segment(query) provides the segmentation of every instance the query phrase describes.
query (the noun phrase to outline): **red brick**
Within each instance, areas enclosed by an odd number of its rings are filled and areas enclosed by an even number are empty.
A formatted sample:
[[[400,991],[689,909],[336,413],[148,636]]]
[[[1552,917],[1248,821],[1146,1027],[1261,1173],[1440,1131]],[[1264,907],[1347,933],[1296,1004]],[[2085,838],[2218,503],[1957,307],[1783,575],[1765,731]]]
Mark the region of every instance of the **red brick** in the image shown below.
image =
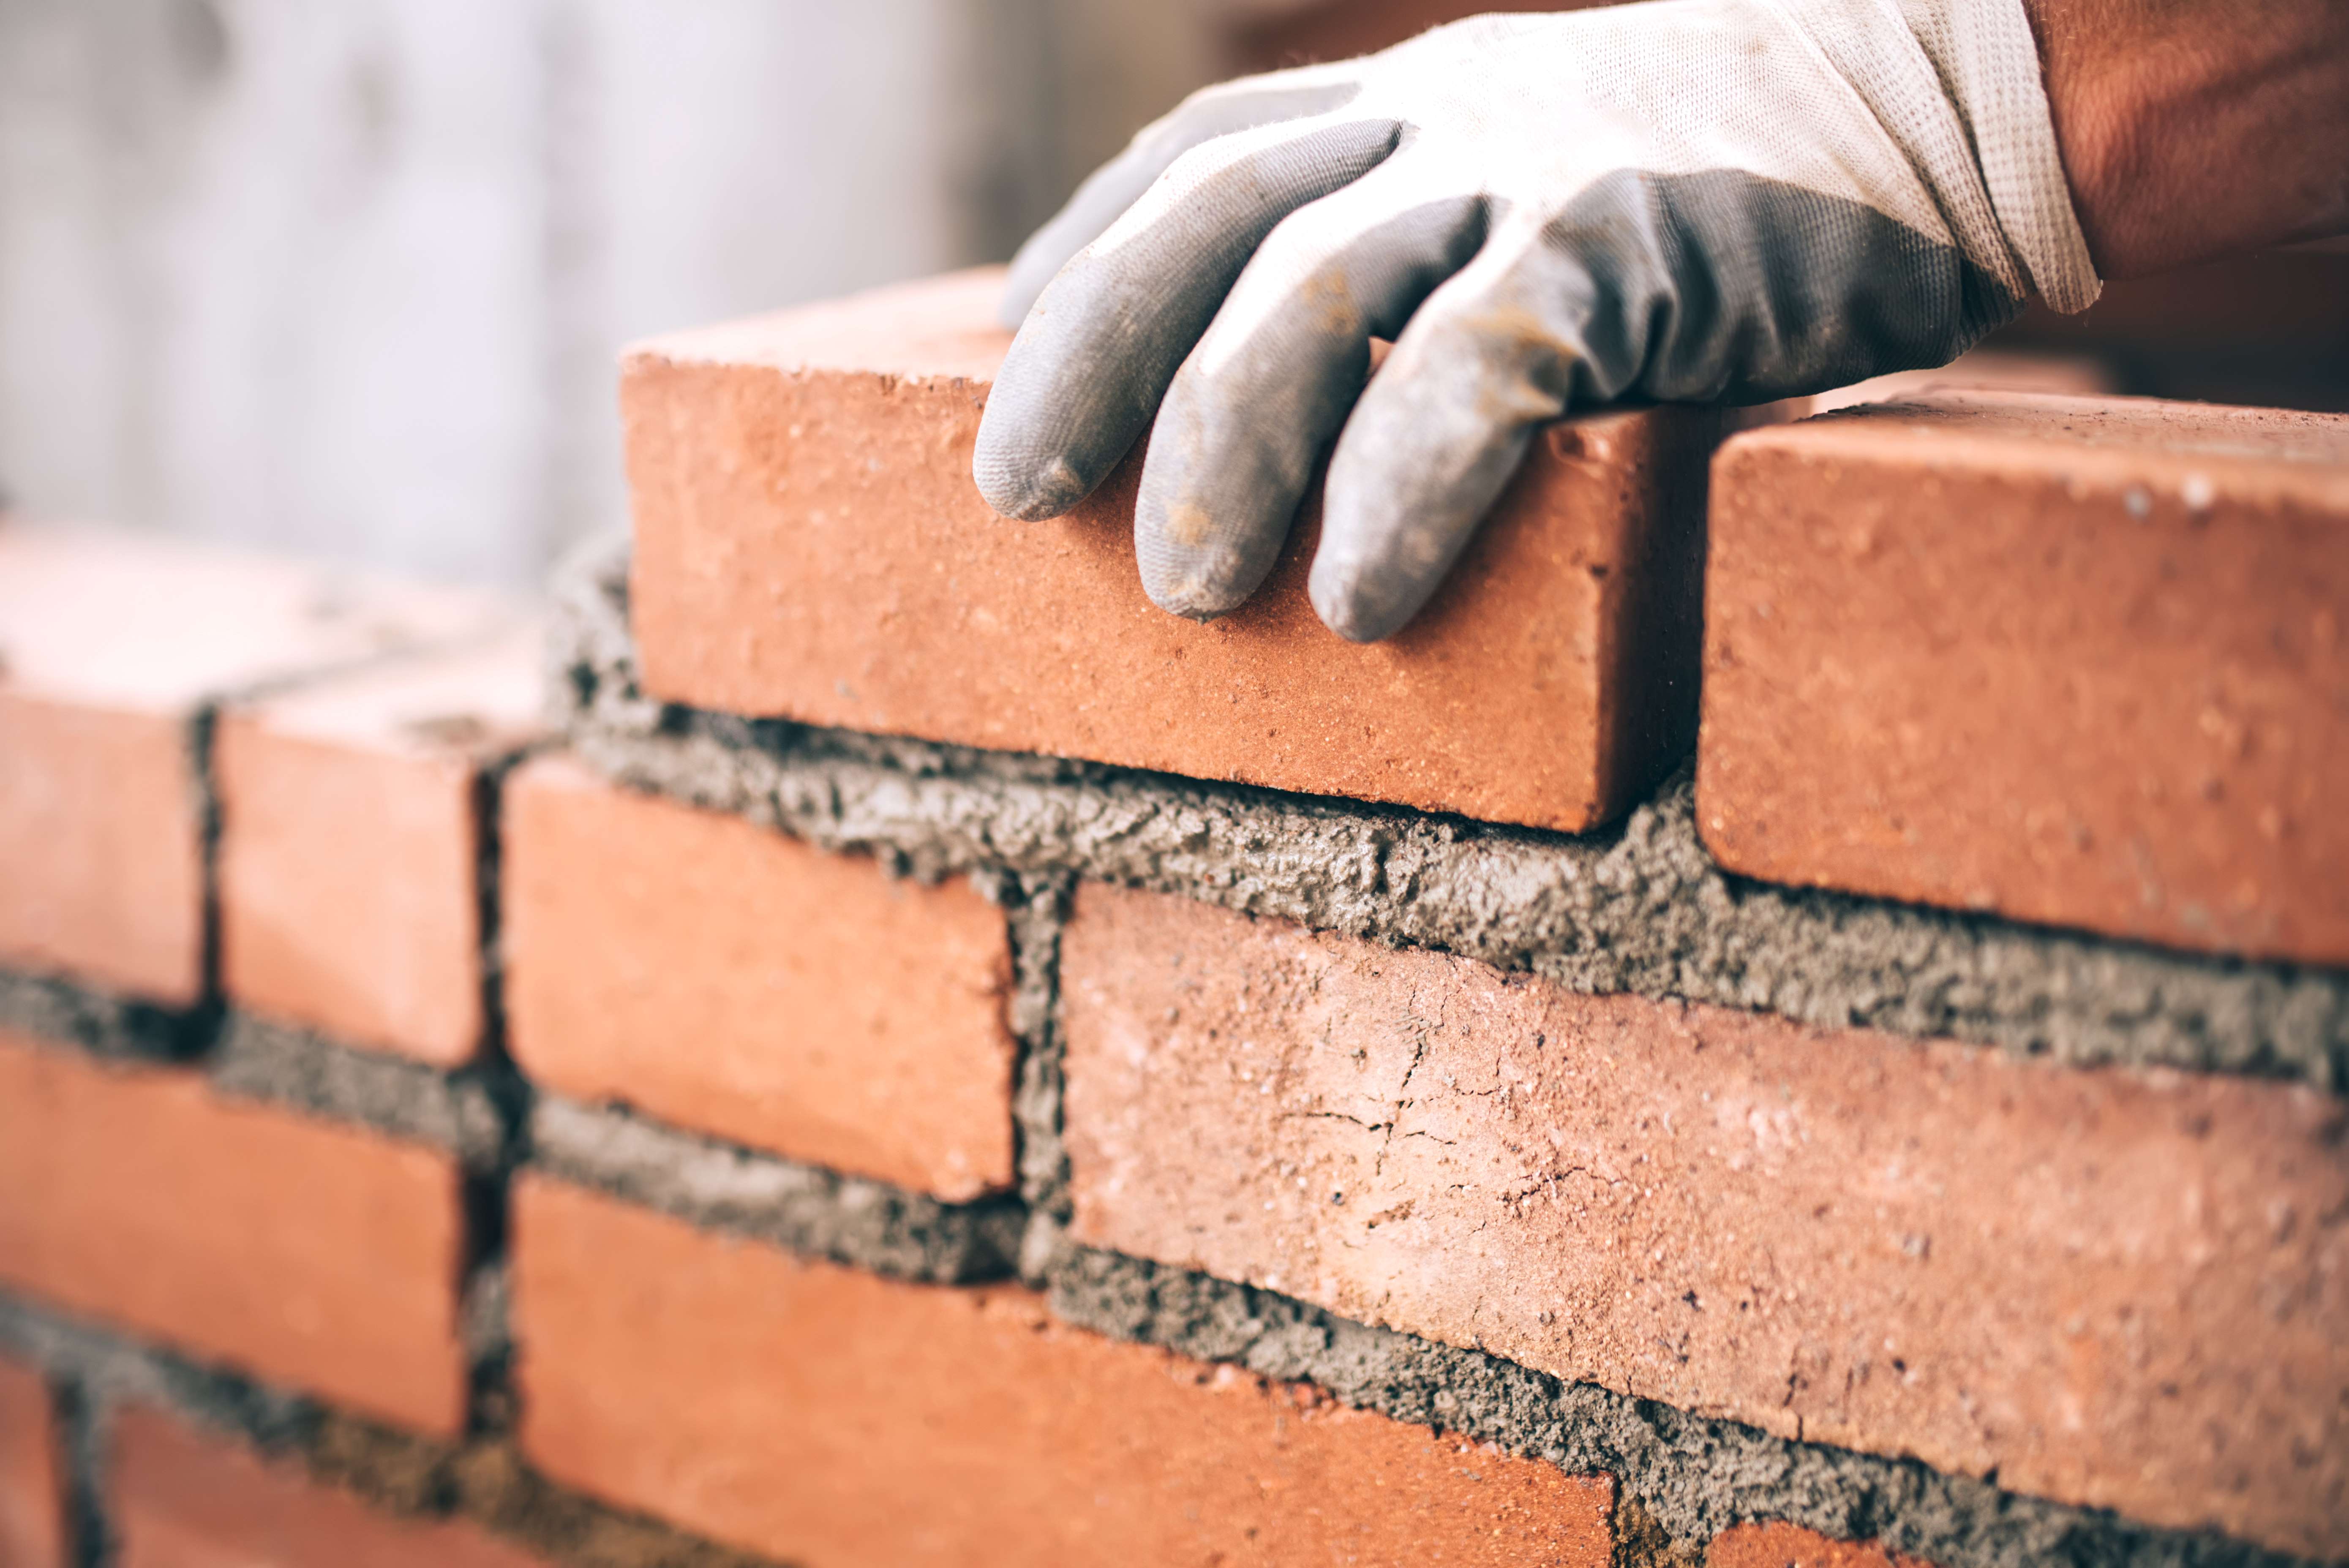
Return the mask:
[[[310,1120],[257,1104],[221,1099],[191,1070],[109,1066],[0,1030],[0,1282],[267,1379],[329,1397],[381,1418],[433,1433],[461,1429],[466,1375],[458,1330],[457,1285],[462,1262],[459,1174],[449,1157],[367,1132]]]
[[[9,1568],[66,1568],[64,1491],[57,1459],[50,1398],[43,1378],[33,1368],[0,1360],[0,1563]]]
[[[443,1568],[532,1568],[543,1561],[490,1535],[471,1522],[409,1519],[384,1514],[343,1491],[314,1482],[291,1462],[268,1462],[237,1444],[200,1433],[152,1409],[131,1406],[117,1417],[109,1481],[121,1568],[407,1568],[425,1563]]]
[[[460,633],[485,623],[490,606],[474,595],[347,579],[311,567],[105,532],[54,531],[0,523],[0,965],[62,973],[168,1003],[192,1003],[203,985],[201,843],[185,725],[208,697]]]
[[[1605,1564],[1610,1556],[1611,1485],[1334,1404],[1310,1393],[1056,1325],[1029,1292],[910,1285],[739,1242],[536,1178],[516,1189],[516,1299],[526,1453],[552,1478],[705,1533],[815,1568],[872,1563],[1393,1563]]]
[[[1996,1052],[1624,995],[1591,996],[1439,953],[1391,950],[1167,896],[1085,886],[1061,947],[1067,1126],[1077,1240],[1299,1295],[1339,1312],[1795,1438],[1904,1456],[2031,1492],[2331,1557],[2349,1542],[2349,1230],[2323,1218],[2349,1212],[2349,1109],[2303,1087],[2168,1072],[2066,1069]]]
[[[483,1031],[475,788],[482,765],[531,738],[540,712],[538,633],[527,626],[474,651],[398,663],[319,684],[224,716],[213,753],[223,820],[219,858],[223,987],[233,1005],[341,1038],[453,1067],[473,1057]]]
[[[1011,964],[1003,913],[963,882],[928,887],[885,877],[869,859],[833,856],[737,819],[618,789],[565,758],[545,758],[520,769],[507,788],[505,881],[510,1034],[514,1057],[541,1086],[582,1101],[623,1100],[664,1120],[805,1161],[960,1201],[1013,1181],[1012,1046],[1004,1012]]]
[[[1757,877],[1977,910],[2184,946],[2334,963],[2349,962],[2349,818],[2335,809],[2349,746],[2349,418],[2142,401],[1946,394],[1745,434],[1717,463],[1697,812],[1707,843],[1728,868]]]
[[[1707,1549],[1703,1568],[1930,1568],[1921,1560],[1889,1552],[1875,1543],[1837,1542],[1804,1528],[1780,1522],[1739,1525],[1716,1536]]]
[[[660,697],[717,709],[1379,799],[1570,830],[1620,811],[1686,750],[1693,699],[1703,459],[1718,417],[1692,408],[1607,415],[1550,428],[1430,609],[1392,642],[1358,647],[1319,625],[1304,591],[1317,521],[1309,511],[1265,589],[1239,612],[1202,626],[1159,612],[1142,593],[1129,534],[1138,459],[1067,519],[1019,524],[989,512],[970,479],[971,450],[988,381],[1009,337],[990,325],[999,278],[985,270],[648,343],[626,357],[621,391],[636,521],[632,609],[647,687]]]

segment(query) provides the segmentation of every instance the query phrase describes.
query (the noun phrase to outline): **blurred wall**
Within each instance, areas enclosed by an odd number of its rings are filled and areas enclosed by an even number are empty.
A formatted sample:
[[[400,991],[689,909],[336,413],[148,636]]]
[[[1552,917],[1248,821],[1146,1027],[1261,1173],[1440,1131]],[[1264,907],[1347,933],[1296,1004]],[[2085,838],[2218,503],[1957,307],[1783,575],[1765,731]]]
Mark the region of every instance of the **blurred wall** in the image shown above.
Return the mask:
[[[1094,161],[1216,69],[1215,21],[1202,7],[1156,0],[0,0],[0,485],[26,514],[113,521],[516,584],[531,583],[568,542],[624,516],[612,390],[614,356],[628,337],[1004,255]]]

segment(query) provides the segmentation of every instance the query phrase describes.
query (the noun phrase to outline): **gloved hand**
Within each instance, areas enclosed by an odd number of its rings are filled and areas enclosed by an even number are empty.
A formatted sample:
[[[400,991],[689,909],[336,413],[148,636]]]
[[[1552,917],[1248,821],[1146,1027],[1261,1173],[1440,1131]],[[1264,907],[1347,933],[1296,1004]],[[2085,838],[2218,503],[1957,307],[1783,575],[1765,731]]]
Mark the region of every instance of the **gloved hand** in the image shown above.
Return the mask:
[[[1103,480],[1155,414],[1136,513],[1136,552],[1146,592],[1165,610],[1205,619],[1239,605],[1272,567],[1318,459],[1336,437],[1310,591],[1322,620],[1350,639],[1374,640],[1400,629],[1429,597],[1545,420],[1614,400],[1762,401],[1949,360],[2038,293],[2059,310],[2083,309],[2099,287],[2068,194],[2022,0],[1657,0],[1574,14],[1474,17],[1363,59],[1247,77],[1195,94],[1092,177],[1013,261],[1004,314],[1019,330],[985,408],[974,468],[980,491],[999,512],[1030,520],[1065,513]],[[1367,390],[1372,336],[1395,342]]]

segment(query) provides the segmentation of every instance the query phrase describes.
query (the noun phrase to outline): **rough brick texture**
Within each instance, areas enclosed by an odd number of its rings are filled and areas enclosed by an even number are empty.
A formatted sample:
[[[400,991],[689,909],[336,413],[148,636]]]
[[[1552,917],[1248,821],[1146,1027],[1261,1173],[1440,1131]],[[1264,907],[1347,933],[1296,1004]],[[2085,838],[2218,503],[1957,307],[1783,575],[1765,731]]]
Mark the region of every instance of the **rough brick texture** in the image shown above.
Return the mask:
[[[1835,1542],[1806,1529],[1782,1523],[1741,1525],[1713,1539],[1704,1556],[1704,1568],[1930,1568],[1919,1559],[1888,1552],[1875,1543]]]
[[[0,1564],[7,1568],[65,1568],[64,1492],[54,1435],[51,1403],[44,1379],[31,1367],[0,1359]]]
[[[1387,949],[1163,895],[1086,885],[1061,947],[1067,1134],[1078,1240],[1304,1296],[1338,1312],[1791,1436],[1925,1461],[2046,1496],[2330,1555],[2349,1549],[2349,1352],[2336,1328],[2349,1312],[2349,1171],[2342,1102],[2313,1089],[2163,1072],[2064,1069],[1994,1052],[1621,995],[1590,996],[1442,954]]]
[[[409,1427],[446,1434],[461,1428],[467,1373],[458,1335],[457,1284],[462,1264],[458,1173],[448,1156],[353,1129],[303,1119],[259,1104],[223,1101],[188,1070],[112,1067],[0,1031],[0,1280],[36,1296]]]
[[[517,1188],[515,1270],[526,1452],[556,1480],[812,1568],[884,1562],[1607,1563],[1610,1485],[1335,1405],[1321,1397],[1054,1325],[1027,1292],[908,1285],[698,1233],[676,1222],[533,1178]]]
[[[530,763],[508,783],[506,913],[511,1042],[516,1058],[541,1084],[580,1101],[622,1100],[664,1120],[812,1163],[960,1200],[1012,1181],[1011,1042],[1004,1010],[1011,967],[1004,914],[962,881],[930,887],[887,878],[870,859],[833,857],[740,820],[617,789],[560,757]]]
[[[59,973],[168,1003],[193,1002],[204,984],[201,828],[188,724],[210,698],[477,629],[493,614],[486,602],[468,594],[341,579],[318,569],[103,532],[51,531],[0,522],[0,965]]]
[[[1972,909],[2179,945],[2332,963],[2349,962],[2349,818],[2335,808],[2349,765],[2349,418],[2127,400],[1944,394],[1745,434],[1723,451],[1716,471],[1697,814],[1707,842],[1728,868],[1758,877]]]
[[[1136,462],[1067,519],[1022,524],[995,517],[976,494],[969,459],[988,381],[1009,337],[991,325],[999,276],[981,271],[647,344],[625,361],[622,395],[636,521],[633,610],[647,686],[655,696],[709,708],[1382,800],[1573,830],[1624,810],[1685,750],[1692,711],[1703,459],[1719,424],[1712,413],[1678,408],[1599,417],[1549,428],[1431,607],[1393,641],[1357,647],[1320,626],[1304,593],[1315,522],[1309,514],[1266,587],[1243,610],[1203,626],[1158,612],[1142,593],[1129,538]]]
[[[477,781],[483,767],[529,740],[541,709],[536,630],[524,628],[484,648],[352,675],[226,715],[219,724],[214,751],[222,822],[219,858],[223,987],[233,1004],[355,1044],[388,1048],[448,1066],[473,1056],[482,1033]]]
[[[117,1417],[109,1476],[111,1512],[119,1541],[115,1561],[123,1568],[539,1568],[542,1560],[488,1534],[469,1522],[404,1519],[379,1512],[346,1492],[315,1482],[288,1462],[272,1463],[224,1439],[200,1433],[152,1409],[131,1406]]]

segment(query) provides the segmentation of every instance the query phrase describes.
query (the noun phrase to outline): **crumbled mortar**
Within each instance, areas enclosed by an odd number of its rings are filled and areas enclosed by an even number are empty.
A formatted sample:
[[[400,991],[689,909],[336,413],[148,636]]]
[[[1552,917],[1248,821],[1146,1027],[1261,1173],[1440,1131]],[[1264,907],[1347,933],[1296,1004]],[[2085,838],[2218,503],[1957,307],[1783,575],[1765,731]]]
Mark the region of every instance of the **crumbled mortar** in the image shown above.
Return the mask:
[[[1244,912],[1402,944],[1431,946],[1543,975],[1584,993],[1628,992],[1776,1014],[1809,1024],[1954,1037],[2081,1065],[2115,1062],[2256,1074],[2349,1090],[2349,973],[2189,954],[1972,915],[1750,882],[1722,872],[1697,838],[1689,768],[1615,830],[1575,837],[1085,764],[700,713],[653,702],[638,687],[626,618],[625,542],[583,554],[558,583],[550,688],[574,751],[621,783],[743,816],[829,849],[871,852],[896,872],[930,880],[963,872],[1083,877],[1185,894]]]
[[[1570,1384],[1481,1352],[1450,1347],[1346,1319],[1288,1297],[1107,1252],[1065,1246],[1048,1264],[1050,1306],[1064,1320],[1118,1338],[1160,1346],[1198,1359],[1235,1364],[1266,1377],[1314,1383],[1351,1405],[1546,1460],[1571,1472],[1615,1475],[1634,1563],[1701,1562],[1702,1542],[1743,1522],[1783,1520],[1840,1540],[1876,1541],[1944,1568],[2285,1568],[2301,1561],[2220,1535],[2145,1527],[2105,1511],[2051,1503],[1921,1465],[1774,1438],[1756,1429],[1586,1385]]]
[[[226,1093],[273,1102],[321,1117],[347,1121],[448,1151],[469,1171],[496,1172],[508,1160],[511,1128],[496,1090],[481,1074],[451,1072],[384,1053],[353,1048],[313,1034],[234,1013],[208,1064],[214,1085]]]
[[[209,1046],[217,1019],[209,1009],[170,1009],[58,978],[0,970],[0,1027],[74,1047],[95,1056],[115,1059],[175,1062],[194,1059]]]
[[[1032,1212],[1058,1220],[1066,1218],[1068,1166],[1061,1123],[1063,1058],[1057,1009],[1060,933],[1068,913],[1071,882],[1063,876],[1008,877],[998,899],[1005,907],[1014,965],[1014,985],[1007,1005],[1008,1022],[1020,1050],[1013,1101],[1021,1196]]]
[[[772,1243],[792,1251],[915,1281],[959,1284],[1007,1278],[1012,1272],[1025,1222],[1025,1208],[1010,1195],[957,1205],[875,1181],[811,1168],[651,1122],[619,1109],[590,1107],[542,1095],[531,1116],[532,1166],[554,1176],[708,1228]]]

